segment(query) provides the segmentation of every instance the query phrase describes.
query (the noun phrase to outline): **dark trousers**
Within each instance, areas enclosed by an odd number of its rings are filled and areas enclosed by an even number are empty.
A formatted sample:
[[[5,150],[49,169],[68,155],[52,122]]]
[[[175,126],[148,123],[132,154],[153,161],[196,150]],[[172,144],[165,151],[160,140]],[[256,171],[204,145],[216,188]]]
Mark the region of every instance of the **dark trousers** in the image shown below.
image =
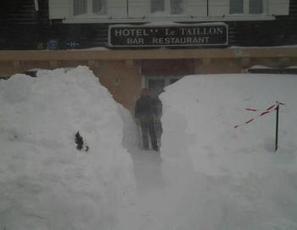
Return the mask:
[[[153,119],[146,119],[140,121],[142,134],[143,148],[145,149],[149,149],[149,138],[151,141],[152,150],[159,151],[158,143],[157,138],[156,128]]]

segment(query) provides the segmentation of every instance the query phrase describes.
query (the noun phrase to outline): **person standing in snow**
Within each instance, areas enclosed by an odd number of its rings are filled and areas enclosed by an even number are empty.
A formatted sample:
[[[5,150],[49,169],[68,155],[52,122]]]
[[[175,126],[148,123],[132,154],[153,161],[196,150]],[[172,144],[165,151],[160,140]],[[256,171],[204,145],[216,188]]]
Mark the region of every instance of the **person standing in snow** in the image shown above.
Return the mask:
[[[142,134],[142,139],[143,149],[148,150],[149,148],[149,138],[151,141],[151,146],[154,151],[159,151],[159,141],[162,131],[161,124],[160,120],[162,112],[162,106],[161,102],[158,97],[153,97],[149,89],[145,88],[142,89],[140,98],[136,101],[135,110],[135,117],[138,124],[140,125]]]

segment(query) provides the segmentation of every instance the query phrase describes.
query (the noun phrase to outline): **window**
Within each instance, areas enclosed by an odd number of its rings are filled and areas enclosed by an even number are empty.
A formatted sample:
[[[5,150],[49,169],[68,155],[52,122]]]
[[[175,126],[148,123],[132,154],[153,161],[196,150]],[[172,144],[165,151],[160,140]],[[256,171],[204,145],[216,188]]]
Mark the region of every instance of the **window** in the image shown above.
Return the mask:
[[[92,15],[90,14],[105,15],[107,12],[107,0],[73,0],[73,15],[76,16],[87,14]]]
[[[151,0],[151,13],[159,13],[176,14],[180,14],[184,13],[185,9],[185,0]]]
[[[230,0],[230,14],[242,14],[244,11],[244,4],[243,0]]]
[[[93,13],[100,15],[103,15],[107,13],[106,0],[93,0]]]
[[[249,5],[249,10],[250,14],[259,14],[263,13],[263,4],[262,0],[250,0]]]
[[[184,1],[182,0],[171,0],[171,14],[182,14],[184,11]]]
[[[264,10],[263,7],[263,0],[230,0],[230,14],[262,14]]]
[[[75,16],[83,14],[86,14],[87,12],[87,0],[74,0],[73,3],[73,15]]]
[[[164,12],[165,10],[165,0],[151,0],[151,12],[153,13],[160,12]]]

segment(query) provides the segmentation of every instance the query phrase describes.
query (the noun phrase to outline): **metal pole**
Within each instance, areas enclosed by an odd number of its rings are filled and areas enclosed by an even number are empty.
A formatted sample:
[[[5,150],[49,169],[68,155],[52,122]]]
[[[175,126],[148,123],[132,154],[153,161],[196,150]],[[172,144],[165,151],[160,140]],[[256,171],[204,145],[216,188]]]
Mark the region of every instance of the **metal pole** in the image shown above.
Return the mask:
[[[279,124],[279,104],[277,104],[276,111],[276,125],[275,140],[275,153],[278,149],[278,132],[279,126],[278,128]]]
[[[209,15],[209,0],[206,0],[207,2],[206,1],[207,5],[207,18]]]

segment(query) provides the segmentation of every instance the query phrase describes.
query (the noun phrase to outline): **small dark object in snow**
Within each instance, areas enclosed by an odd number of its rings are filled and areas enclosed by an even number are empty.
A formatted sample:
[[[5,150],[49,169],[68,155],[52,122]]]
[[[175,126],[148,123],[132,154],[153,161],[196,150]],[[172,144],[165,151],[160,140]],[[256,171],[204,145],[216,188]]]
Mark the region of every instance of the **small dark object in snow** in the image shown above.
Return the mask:
[[[83,138],[80,134],[78,130],[76,134],[75,133],[75,138],[76,148],[80,151],[85,150],[83,151],[88,152],[89,148],[89,146],[85,144]]]
[[[75,142],[77,146],[75,147],[79,150],[82,150],[84,142],[83,143],[83,139],[79,132],[79,130],[75,135]]]

